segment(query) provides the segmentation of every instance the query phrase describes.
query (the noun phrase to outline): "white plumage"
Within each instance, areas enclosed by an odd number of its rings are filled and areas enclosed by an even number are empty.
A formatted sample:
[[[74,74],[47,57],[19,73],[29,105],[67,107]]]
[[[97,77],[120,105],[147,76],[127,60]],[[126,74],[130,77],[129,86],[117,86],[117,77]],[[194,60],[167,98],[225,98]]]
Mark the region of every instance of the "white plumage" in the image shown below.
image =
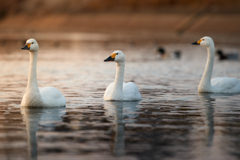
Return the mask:
[[[202,77],[198,87],[198,92],[204,92],[223,93],[239,93],[240,91],[240,80],[235,78],[224,77],[220,77],[212,79],[211,79],[214,61],[214,56],[215,52],[214,43],[212,39],[212,38],[205,36],[198,41],[191,44],[197,45],[201,45],[207,48],[208,54],[208,56],[206,66]]]
[[[29,50],[30,56],[30,65],[29,69],[28,82],[26,92],[23,97],[21,104],[21,106],[27,107],[31,106],[32,107],[62,107],[66,105],[66,100],[65,98],[59,90],[53,87],[48,87],[40,88],[38,87],[36,70],[38,50],[39,48],[37,41],[34,39],[31,39],[27,40],[26,45],[21,49],[24,49]]]
[[[133,82],[129,82],[127,83],[123,82],[123,100],[126,101],[130,101],[141,100],[141,95],[137,87]],[[114,82],[112,82],[107,88],[104,95],[104,100],[113,100],[110,98],[114,97],[110,95],[114,94],[112,93],[114,86]],[[122,96],[118,96],[116,95],[116,97],[120,97]],[[117,94],[119,93],[117,92],[114,93]]]
[[[110,84],[107,88],[104,94],[104,100],[126,101],[134,101],[141,100],[141,95],[136,85],[132,82],[125,83],[123,82],[125,65],[125,56],[123,52],[118,50],[116,51],[115,51],[106,59],[103,61],[115,61],[117,64],[117,68],[116,72],[115,81]]]
[[[235,78],[223,77],[218,77],[216,78],[215,78],[211,80],[212,88],[213,92],[216,93],[236,93],[240,92],[240,80]]]

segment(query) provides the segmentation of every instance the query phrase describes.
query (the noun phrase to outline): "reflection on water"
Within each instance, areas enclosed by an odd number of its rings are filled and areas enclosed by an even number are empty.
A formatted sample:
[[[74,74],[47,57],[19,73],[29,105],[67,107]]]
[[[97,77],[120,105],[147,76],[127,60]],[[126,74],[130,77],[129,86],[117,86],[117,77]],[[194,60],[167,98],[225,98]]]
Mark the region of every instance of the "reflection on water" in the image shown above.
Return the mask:
[[[21,112],[23,115],[23,119],[25,122],[26,123],[27,139],[29,147],[29,155],[31,158],[32,159],[37,159],[37,139],[36,134],[38,130],[38,126],[41,124],[45,126],[49,126],[54,127],[54,122],[58,122],[62,120],[62,115],[65,114],[65,108],[31,108],[21,107]]]
[[[155,54],[157,45],[153,44],[143,45],[123,43],[97,43],[85,44],[75,41],[73,48],[62,48],[62,46],[47,49],[40,46],[38,58],[38,82],[40,87],[52,86],[57,88],[65,95],[67,102],[65,109],[26,109],[19,106],[26,88],[29,60],[29,55],[18,51],[1,55],[0,66],[0,160],[26,160],[36,157],[40,160],[45,159],[128,159],[132,160],[167,159],[178,160],[221,159],[239,159],[240,129],[240,95],[212,94],[198,94],[197,87],[202,75],[205,66],[206,60],[202,49],[183,44],[166,45],[166,48],[183,50],[181,60],[160,60],[159,54]],[[106,88],[112,81],[115,75],[115,67],[110,63],[104,63],[103,59],[116,49],[123,49],[126,53],[126,64],[124,82],[133,81],[138,87],[143,99],[139,102],[113,102],[103,101],[103,95]],[[223,76],[240,78],[240,62],[223,62],[215,61],[213,77]]]
[[[231,129],[231,123],[235,123],[235,119],[239,119],[232,115],[230,116],[229,117],[228,112],[233,112],[231,113],[239,115],[239,106],[237,110],[236,109],[234,104],[234,100],[230,100],[234,97],[239,97],[239,93],[235,94],[226,94],[204,93],[199,93],[199,98],[200,96],[201,104],[205,107],[204,111],[205,110],[202,114],[204,121],[205,126],[206,124],[205,133],[205,144],[207,148],[203,148],[202,153],[204,159],[211,158],[213,159],[217,157],[217,159],[224,159],[228,156],[226,156],[226,152],[228,152],[228,148],[235,145],[238,140],[233,143],[231,141],[228,136],[224,135],[225,132],[228,132],[230,126]],[[232,155],[236,153],[236,151],[231,151],[230,156],[232,153]],[[217,133],[218,136],[215,135],[216,131],[214,130],[217,130],[218,134]],[[220,150],[218,151],[218,146],[221,146]],[[223,133],[219,135],[219,130]],[[214,151],[217,151],[217,153],[213,154]],[[213,128],[217,127],[217,129]]]
[[[136,112],[137,108],[135,107],[137,106],[139,102],[138,101],[130,102],[111,101],[104,101],[104,108],[106,109],[106,113],[104,113],[108,116],[110,116],[114,117],[114,121],[115,127],[114,129],[115,133],[114,141],[113,154],[117,156],[121,156],[125,155],[125,146],[124,135],[125,119],[128,118],[132,119],[136,117],[137,116],[135,112]]]
[[[213,118],[215,104],[214,103],[215,99],[210,96],[213,94],[209,93],[199,93],[199,96],[202,104],[205,108],[205,113],[203,113],[204,121],[205,125],[207,126],[206,129],[206,146],[212,146],[214,135],[214,116]]]

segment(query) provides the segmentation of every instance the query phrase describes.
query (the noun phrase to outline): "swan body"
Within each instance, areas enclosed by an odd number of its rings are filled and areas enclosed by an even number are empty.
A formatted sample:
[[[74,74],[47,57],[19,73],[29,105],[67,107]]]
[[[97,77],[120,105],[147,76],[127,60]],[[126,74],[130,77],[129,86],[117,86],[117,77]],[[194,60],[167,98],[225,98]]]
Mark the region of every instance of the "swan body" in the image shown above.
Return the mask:
[[[129,82],[127,83],[123,82],[123,91],[121,92],[117,92],[119,91],[112,92],[114,87],[115,82],[112,82],[107,88],[104,95],[104,100],[117,100],[122,101],[120,100],[129,101],[134,101],[141,100],[141,96],[139,91],[137,87],[133,82]]]
[[[191,44],[197,45],[201,45],[207,48],[208,54],[208,56],[206,66],[202,77],[198,87],[198,92],[203,92],[222,93],[239,93],[240,91],[240,80],[235,78],[224,77],[220,77],[212,79],[211,79],[214,62],[214,56],[215,52],[214,43],[212,39],[212,38],[205,36],[198,41]]]
[[[123,82],[125,65],[125,56],[123,52],[118,50],[116,51],[114,51],[108,58],[104,60],[105,62],[110,61],[115,61],[116,63],[117,70],[116,72],[115,81],[110,84],[105,91],[104,96],[104,100],[124,101],[134,101],[141,100],[141,95],[136,85],[132,82],[125,83]]]
[[[36,70],[37,60],[38,51],[39,47],[37,41],[34,39],[28,39],[25,46],[20,49],[29,50],[30,58],[30,64],[29,71],[27,88],[25,93],[21,102],[21,106],[28,107],[62,107],[66,105],[66,100],[65,98],[59,90],[53,87],[48,87],[40,88],[38,87]]]

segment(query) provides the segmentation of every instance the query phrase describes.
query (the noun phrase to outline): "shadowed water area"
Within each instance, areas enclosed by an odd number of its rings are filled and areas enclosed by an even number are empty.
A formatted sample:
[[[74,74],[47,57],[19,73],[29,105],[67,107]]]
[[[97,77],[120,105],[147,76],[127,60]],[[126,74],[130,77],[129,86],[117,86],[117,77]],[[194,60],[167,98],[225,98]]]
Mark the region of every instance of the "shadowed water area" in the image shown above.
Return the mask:
[[[156,52],[158,45],[151,43],[142,44],[128,43],[112,43],[108,42],[94,43],[84,43],[76,42],[67,44],[62,42],[50,46],[39,42],[40,48],[38,58],[38,83],[40,87],[52,86],[57,88],[65,95],[67,102],[66,108],[20,108],[20,102],[26,88],[29,63],[29,53],[20,49],[23,45],[15,46],[17,50],[9,51],[7,47],[1,50],[0,67],[0,156],[0,160],[55,159],[62,160],[69,159],[73,160],[78,159],[98,160],[115,159],[143,160],[156,159],[188,160],[211,159],[240,159],[240,148],[240,94],[198,94],[197,87],[204,69],[207,57],[206,49],[199,46],[192,46],[188,44],[168,44],[164,45],[168,51],[179,49],[183,52],[180,60],[172,59],[161,60],[160,55]],[[126,55],[125,82],[132,81],[137,85],[142,96],[142,100],[138,102],[118,102],[104,101],[102,97],[107,86],[115,79],[115,63],[106,63],[102,61],[114,51],[118,49],[122,50]],[[231,77],[240,78],[240,61],[233,61],[219,62],[216,57],[212,77]],[[227,50],[240,51],[239,46],[217,46]]]

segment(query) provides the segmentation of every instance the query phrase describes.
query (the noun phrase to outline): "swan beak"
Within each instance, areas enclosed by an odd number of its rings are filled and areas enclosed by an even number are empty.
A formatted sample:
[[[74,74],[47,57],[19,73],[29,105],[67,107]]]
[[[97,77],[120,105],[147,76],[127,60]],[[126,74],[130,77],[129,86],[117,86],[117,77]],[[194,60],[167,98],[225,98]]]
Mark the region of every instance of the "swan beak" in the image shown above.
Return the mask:
[[[192,43],[192,45],[200,45],[200,44],[202,40],[201,38],[200,40]]]
[[[23,50],[29,50],[30,49],[31,43],[27,43],[24,47],[20,48]]]
[[[110,61],[114,61],[117,54],[118,53],[112,53],[108,58],[103,61],[105,62]]]
[[[108,58],[104,60],[104,62],[113,61],[114,61],[115,58],[112,58],[112,56],[109,56]]]
[[[193,42],[192,45],[201,45],[197,42]]]

